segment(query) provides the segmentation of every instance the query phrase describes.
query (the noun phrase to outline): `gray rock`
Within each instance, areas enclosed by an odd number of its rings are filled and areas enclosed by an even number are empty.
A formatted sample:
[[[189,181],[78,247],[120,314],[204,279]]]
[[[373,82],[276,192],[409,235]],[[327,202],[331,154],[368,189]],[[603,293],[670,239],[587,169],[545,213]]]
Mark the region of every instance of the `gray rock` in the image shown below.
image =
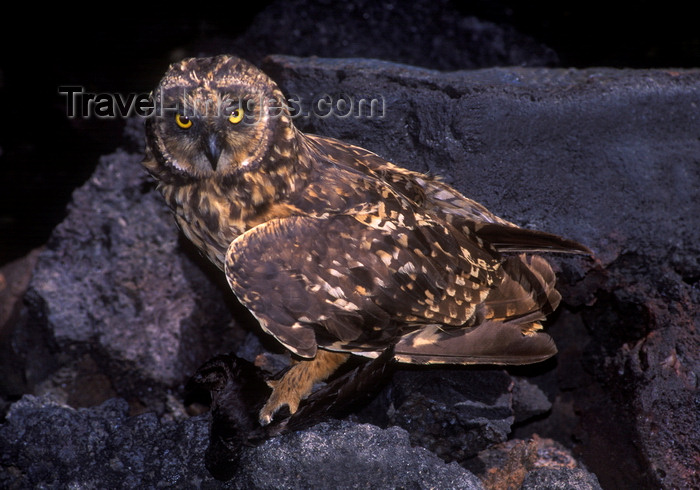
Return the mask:
[[[388,424],[400,426],[409,431],[413,443],[430,449],[447,461],[463,461],[489,446],[506,440],[514,420],[512,393],[513,380],[506,372],[499,370],[478,370],[441,369],[426,371],[415,370],[398,372],[394,375],[389,395]]]
[[[601,490],[602,488],[595,475],[582,469],[570,469],[562,468],[560,469],[537,469],[528,473],[521,487],[521,490],[553,490],[557,489],[566,490],[570,489],[587,490]]]
[[[563,485],[563,488],[582,489],[600,488],[596,478],[577,462],[569,449],[551,439],[544,439],[534,436],[531,440],[510,439],[506,442],[492,446],[480,453],[478,457],[468,462],[468,468],[481,476],[485,487],[494,489],[509,488],[525,488],[523,484],[529,476],[531,482],[537,482],[533,488],[560,488],[555,485]]]
[[[163,422],[151,413],[128,418],[128,404],[122,399],[113,399],[92,409],[74,409],[43,399],[27,396],[12,406],[6,421],[0,428],[0,485],[4,488],[237,488],[277,488],[292,489],[328,487],[337,488],[452,488],[479,489],[483,487],[476,477],[455,463],[447,464],[425,449],[411,447],[407,433],[399,428],[383,430],[373,426],[348,423],[321,424],[311,429],[269,440],[260,446],[245,451],[235,477],[227,483],[215,481],[205,468],[203,457],[206,446],[208,426],[207,416],[194,417],[180,422]]]
[[[123,399],[112,399],[97,407],[89,409],[75,409],[57,404],[46,399],[26,396],[11,407],[6,423],[0,426],[0,485],[4,488],[136,488],[174,486],[180,488],[197,487],[204,481],[211,479],[203,465],[203,454],[206,447],[207,424],[204,418],[193,418],[180,423],[163,423],[152,413],[128,418],[128,405]]]
[[[11,342],[7,341],[16,335],[16,331],[26,320],[26,309],[22,309],[22,300],[32,276],[40,250],[36,249],[23,258],[6,264],[0,268],[0,374],[0,393],[14,399],[20,396],[25,390],[24,373],[21,368],[23,360],[13,349]],[[0,395],[0,413],[4,413],[3,399]]]
[[[424,369],[400,370],[394,375],[388,388],[365,410],[360,413],[360,418],[385,425],[402,427],[409,432],[412,443],[428,448],[447,461],[465,462],[487,447],[506,441],[515,423],[546,412],[551,408],[551,404],[544,393],[535,385],[529,383],[524,379],[511,376],[505,371],[497,369],[453,369],[442,367],[438,369]]]
[[[544,414],[552,408],[552,404],[547,397],[537,385],[529,382],[524,378],[514,378],[513,397],[513,408],[515,423],[521,423],[532,417]]]
[[[427,449],[412,446],[405,430],[395,427],[384,430],[372,425],[343,423],[320,424],[312,429],[290,434],[271,440],[242,457],[241,465],[245,468],[235,478],[236,488],[427,488],[482,488],[480,481],[456,463],[446,464]]]
[[[110,382],[123,396],[150,399],[149,390],[177,387],[203,362],[214,354],[230,351],[236,336],[232,331],[229,295],[206,275],[206,265],[179,240],[174,221],[140,165],[141,155],[119,151],[101,159],[99,167],[89,181],[74,193],[67,219],[55,229],[47,247],[41,254],[26,297],[30,313],[29,330],[47,332],[16,342],[26,359],[29,385],[33,386],[49,374],[42,367],[48,360],[38,352],[49,351],[54,365],[70,365],[87,354],[97,364],[97,372],[106,373]]]

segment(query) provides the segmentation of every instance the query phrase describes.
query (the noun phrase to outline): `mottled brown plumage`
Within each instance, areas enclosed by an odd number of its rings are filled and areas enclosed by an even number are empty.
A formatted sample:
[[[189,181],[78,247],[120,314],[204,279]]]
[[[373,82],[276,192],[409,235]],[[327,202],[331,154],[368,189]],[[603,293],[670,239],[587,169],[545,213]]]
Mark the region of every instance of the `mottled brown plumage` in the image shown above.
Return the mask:
[[[522,229],[500,218],[437,179],[398,167],[366,150],[333,139],[300,133],[294,126],[277,85],[255,67],[233,56],[185,60],[170,67],[154,94],[160,114],[147,120],[146,168],[152,174],[185,235],[224,272],[235,295],[258,319],[262,327],[301,359],[274,387],[272,396],[260,414],[261,423],[268,423],[278,408],[287,404],[293,412],[315,382],[328,376],[352,353],[373,357],[393,345],[397,360],[414,363],[523,364],[544,360],[557,352],[551,338],[541,331],[540,321],[557,307],[560,297],[554,287],[555,277],[548,263],[541,256],[503,256],[503,252],[559,251],[589,253],[583,245],[546,233]]]

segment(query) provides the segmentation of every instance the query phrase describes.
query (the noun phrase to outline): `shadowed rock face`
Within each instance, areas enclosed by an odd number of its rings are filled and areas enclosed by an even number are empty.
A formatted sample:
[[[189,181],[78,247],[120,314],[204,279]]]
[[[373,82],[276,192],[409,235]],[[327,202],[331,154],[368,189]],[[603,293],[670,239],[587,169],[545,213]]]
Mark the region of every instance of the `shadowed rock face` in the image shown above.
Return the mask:
[[[467,471],[407,446],[406,438],[477,472],[485,472],[482,450],[505,440],[511,430],[524,439],[537,432],[569,446],[606,487],[691,487],[698,484],[693,459],[700,439],[697,408],[699,288],[700,144],[700,71],[493,69],[446,73],[368,60],[335,60],[270,57],[263,67],[304,110],[320,97],[382,100],[383,117],[297,117],[301,130],[333,136],[358,144],[411,169],[434,172],[504,218],[581,241],[595,251],[598,259],[551,257],[558,270],[564,305],[547,327],[559,345],[557,360],[537,366],[508,370],[405,370],[357,417],[363,422],[404,427],[383,431],[351,422],[317,427],[269,441],[241,455],[241,482],[295,488],[295,458],[305,461],[309,479],[317,469],[313,453],[363,455],[363,439],[372,440],[377,466],[367,465],[364,482],[380,488],[394,476],[379,472],[395,462],[390,449],[397,439],[421,487],[478,485]],[[132,415],[145,409],[158,413],[128,418],[125,402],[113,401],[101,407],[78,411],[28,398],[13,406],[1,429],[0,482],[50,483],[48,475],[78,460],[59,451],[64,433],[108,427],[74,454],[101,454],[112,467],[90,473],[91,481],[109,484],[125,454],[135,452],[174,465],[173,482],[208,481],[202,458],[207,444],[206,417],[186,419],[180,404],[186,379],[209,357],[251,345],[244,335],[256,328],[211,270],[178,237],[173,221],[138,162],[142,155],[121,151],[104,157],[92,178],[74,194],[69,214],[40,255],[19,322],[1,332],[12,339],[14,364],[2,367],[25,381],[3,396],[47,392],[75,406],[94,406],[115,395],[128,400]],[[530,488],[552,480],[591,489],[596,478],[580,469],[537,469],[521,476]],[[128,470],[135,482],[154,484],[166,477],[134,462]],[[268,483],[256,472],[255,460],[276,468]],[[87,482],[88,473],[76,472],[59,483]],[[38,459],[50,460],[50,467],[32,464]],[[489,379],[477,393],[472,388]]]
[[[29,396],[14,404],[4,425],[0,427],[0,442],[5,449],[0,454],[0,463],[5,471],[0,473],[0,483],[6,489],[19,480],[24,487],[77,485],[82,488],[143,488],[161,485],[183,488],[307,488],[311,487],[358,488],[371,484],[376,488],[394,488],[398,487],[482,489],[479,479],[455,463],[447,464],[425,449],[410,447],[407,433],[399,428],[381,429],[375,426],[343,422],[317,425],[313,430],[289,434],[271,440],[245,453],[233,480],[228,483],[216,482],[203,465],[207,442],[208,422],[205,416],[194,417],[180,423],[165,423],[152,413],[129,418],[127,404],[123,400],[113,399],[93,409],[74,409]],[[17,439],[33,442],[23,446]]]
[[[355,0],[339,6],[324,1],[308,0],[297,0],[293,2],[277,1],[266,7],[236,40],[208,38],[195,46],[192,52],[232,52],[257,64],[268,54],[277,53],[295,56],[315,56],[327,58],[353,58],[362,57],[387,60],[440,70],[476,68],[487,66],[555,66],[560,59],[553,50],[506,24],[495,24],[459,11],[459,7],[449,0],[415,0],[410,3]]]

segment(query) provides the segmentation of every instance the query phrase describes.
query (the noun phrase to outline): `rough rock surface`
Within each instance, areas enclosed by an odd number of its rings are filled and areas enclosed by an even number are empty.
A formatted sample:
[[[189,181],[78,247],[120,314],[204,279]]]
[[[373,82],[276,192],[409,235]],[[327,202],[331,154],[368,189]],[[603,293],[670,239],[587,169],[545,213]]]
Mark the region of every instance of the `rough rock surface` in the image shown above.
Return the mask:
[[[152,405],[150,389],[177,388],[202,363],[214,353],[223,353],[232,348],[231,315],[226,305],[231,301],[204,273],[195,254],[185,253],[170,215],[139,165],[141,155],[119,151],[103,158],[97,170],[85,185],[75,191],[67,219],[57,227],[40,258],[26,298],[30,306],[29,329],[18,333],[18,347],[26,356],[27,381],[31,387],[49,374],[41,368],[47,365],[47,356],[56,365],[78,371],[66,394],[70,399],[74,385],[81,385],[96,372],[109,374],[102,385]],[[33,336],[38,329],[49,334],[40,340]],[[86,397],[84,405],[102,401]],[[94,391],[104,391],[104,386],[95,386]]]
[[[595,490],[600,490],[601,487],[595,476],[584,470],[580,469],[538,469],[527,474],[520,490],[527,490],[550,489],[554,490],[559,489],[563,490],[568,489],[575,488]]]
[[[699,484],[695,458],[700,438],[697,407],[699,290],[700,142],[700,71],[554,70],[511,68],[445,73],[368,60],[333,60],[272,57],[264,65],[289,96],[299,97],[303,114],[318,97],[382,100],[383,117],[342,117],[338,109],[328,117],[296,118],[301,129],[342,138],[411,168],[435,173],[509,220],[575,238],[596,250],[598,260],[556,257],[564,306],[548,327],[561,348],[557,360],[536,367],[508,370],[519,378],[494,373],[501,393],[478,408],[489,408],[484,427],[496,427],[491,438],[471,448],[460,448],[448,433],[454,426],[442,418],[446,404],[437,387],[473,383],[467,371],[445,377],[414,371],[399,375],[378,399],[374,422],[404,424],[411,438],[448,457],[463,458],[505,438],[515,419],[517,437],[528,438],[534,431],[568,445],[597,476],[603,487],[690,487]],[[57,228],[41,256],[26,299],[25,324],[13,329],[13,353],[23,362],[13,367],[24,380],[26,392],[49,391],[75,406],[93,405],[115,395],[128,399],[132,413],[144,409],[181,421],[182,382],[209,356],[237,348],[250,320],[185,244],[179,241],[172,221],[138,164],[139,152],[120,151],[104,158],[92,179],[75,193],[68,219]],[[2,449],[2,470],[22,482],[48,481],[44,464]],[[167,436],[165,445],[181,436],[197,447],[206,447],[206,431],[193,420],[176,422],[191,433]],[[15,406],[1,432],[17,437],[34,423],[23,415]],[[42,453],[54,469],[72,465],[70,450],[63,459],[58,430],[53,452]],[[75,424],[106,424],[113,415],[95,410],[78,413]],[[552,414],[528,425],[528,405],[541,414],[543,392],[552,400]],[[160,423],[154,414],[121,419],[123,424]],[[551,471],[530,477],[542,482],[558,474],[565,483],[571,475]],[[276,458],[279,440],[254,449],[276,448],[260,458]],[[416,423],[413,416],[435,414],[431,424]],[[314,428],[295,437],[319,441]],[[130,469],[135,479],[146,478],[137,464]],[[24,455],[43,450],[27,446]],[[519,386],[524,377],[532,387]],[[342,426],[351,431],[371,430]]]
[[[506,440],[514,422],[515,416],[513,396],[514,381],[505,371],[494,369],[428,369],[408,369],[397,372],[391,380],[391,387],[368,408],[372,413],[380,412],[385,415],[383,424],[401,426],[409,432],[413,443],[430,449],[447,461],[463,462],[489,446]],[[376,422],[377,418],[368,418]]]
[[[203,457],[207,441],[208,417],[204,415],[177,422],[162,422],[153,412],[129,418],[127,402],[114,398],[95,408],[73,409],[44,399],[28,396],[13,405],[6,422],[0,428],[0,487],[5,488],[233,488],[237,489],[260,488],[296,489],[305,488],[452,488],[483,489],[479,479],[455,463],[447,464],[426,449],[410,447],[407,433],[400,428],[382,429],[375,426],[346,423],[321,424],[311,429],[272,439],[246,453],[234,480],[225,483],[215,480],[205,469]]]
[[[241,464],[245,467],[241,475],[236,475],[236,484],[243,488],[323,488],[426,488],[456,488],[475,489],[482,488],[481,482],[473,475],[455,463],[447,464],[425,449],[411,446],[407,433],[399,428],[380,429],[373,425],[342,423],[321,424],[312,429],[290,434],[270,441],[250,452],[242,459]]]
[[[600,489],[596,476],[589,472],[578,463],[570,452],[560,444],[550,439],[543,439],[536,436],[528,441],[517,439],[512,439],[504,443],[495,445],[481,452],[478,457],[469,462],[469,466],[480,475],[487,490],[499,490],[505,488],[523,488],[527,477],[532,473],[543,474],[534,481],[541,481],[545,478],[549,478],[550,484],[561,486],[555,488],[585,488]],[[536,488],[551,488],[546,483]],[[479,469],[479,464],[484,467]]]
[[[13,349],[12,340],[16,333],[16,328],[26,320],[26,309],[22,307],[24,295],[32,276],[40,250],[36,249],[23,258],[11,262],[0,268],[0,373],[3,373],[0,377],[0,413],[4,413],[6,409],[7,398],[18,398],[26,389],[23,373],[15,367],[23,364],[23,358]]]

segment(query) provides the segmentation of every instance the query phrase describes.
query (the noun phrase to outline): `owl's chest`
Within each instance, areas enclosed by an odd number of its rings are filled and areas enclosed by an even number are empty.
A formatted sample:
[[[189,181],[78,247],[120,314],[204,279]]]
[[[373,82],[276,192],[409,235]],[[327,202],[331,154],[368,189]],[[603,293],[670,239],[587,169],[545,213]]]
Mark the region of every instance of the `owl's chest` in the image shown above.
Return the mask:
[[[161,191],[175,215],[178,225],[190,241],[218,267],[223,270],[225,257],[229,246],[238,236],[255,227],[274,219],[281,219],[296,215],[314,216],[324,218],[334,214],[341,214],[362,205],[386,201],[389,191],[374,181],[355,174],[347,175],[335,168],[314,171],[305,181],[292,182],[290,176],[284,177],[278,171],[277,181],[272,180],[269,175],[255,174],[256,179],[250,178],[247,186],[224,188],[215,182],[204,181],[184,186],[161,186]]]
[[[161,189],[165,198],[172,210],[179,227],[190,241],[219,268],[223,270],[224,258],[231,242],[240,235],[252,228],[269,220],[288,217],[299,212],[296,207],[287,202],[270,201],[264,206],[255,206],[231,193],[222,193],[203,187]]]

